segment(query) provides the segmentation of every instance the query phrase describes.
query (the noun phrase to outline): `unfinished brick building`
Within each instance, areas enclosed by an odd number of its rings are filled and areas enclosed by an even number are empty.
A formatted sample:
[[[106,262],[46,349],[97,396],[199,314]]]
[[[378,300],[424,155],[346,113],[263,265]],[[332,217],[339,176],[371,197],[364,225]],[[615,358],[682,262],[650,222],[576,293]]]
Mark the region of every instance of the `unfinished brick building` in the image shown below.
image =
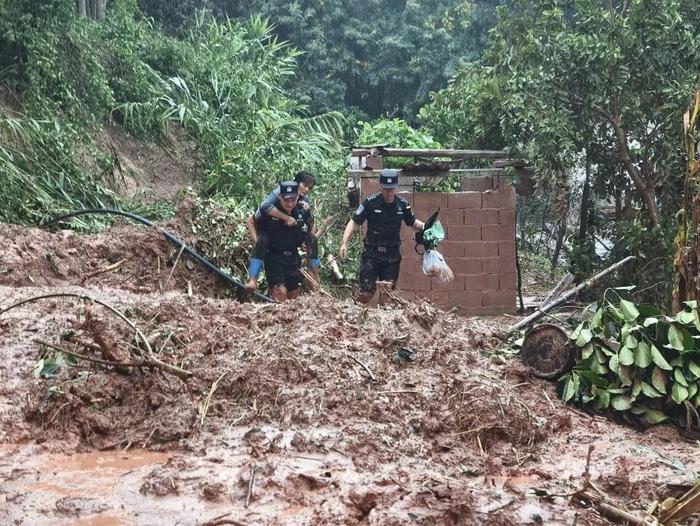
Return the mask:
[[[515,309],[516,293],[515,230],[516,216],[515,212],[516,198],[515,188],[508,184],[503,167],[483,169],[447,169],[448,164],[418,161],[425,158],[446,157],[453,159],[487,158],[504,159],[506,153],[497,151],[441,150],[400,150],[377,147],[353,149],[352,165],[347,175],[359,186],[362,199],[380,190],[377,180],[378,170],[383,169],[383,157],[414,157],[417,161],[405,165],[399,177],[399,194],[411,203],[418,218],[425,221],[439,206],[439,218],[446,231],[446,239],[437,248],[445,257],[455,276],[452,282],[442,286],[422,273],[422,256],[414,251],[413,230],[402,228],[402,264],[398,287],[401,295],[406,298],[421,296],[428,298],[445,308],[459,306],[464,313],[489,315],[511,312]],[[458,176],[461,181],[462,192],[434,192],[416,191],[416,183],[434,182],[447,176]],[[507,161],[496,161],[495,165],[505,165]]]

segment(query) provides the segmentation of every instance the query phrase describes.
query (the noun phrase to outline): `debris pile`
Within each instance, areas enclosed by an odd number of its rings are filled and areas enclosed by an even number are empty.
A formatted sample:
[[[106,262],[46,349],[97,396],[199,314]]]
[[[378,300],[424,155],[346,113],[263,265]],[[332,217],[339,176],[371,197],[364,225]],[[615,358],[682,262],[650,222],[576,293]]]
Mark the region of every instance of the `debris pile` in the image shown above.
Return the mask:
[[[619,474],[619,459],[634,456],[635,464],[623,473],[631,486],[656,488],[659,480],[687,485],[689,472],[700,467],[696,454],[686,451],[674,430],[671,441],[645,435],[559,403],[552,384],[533,377],[529,369],[499,350],[500,323],[443,312],[425,300],[411,303],[399,300],[373,309],[315,294],[284,304],[241,303],[217,296],[217,284],[207,275],[180,263],[164,288],[172,268],[164,262],[176,252],[158,235],[142,228],[121,225],[93,237],[0,225],[0,236],[7,245],[0,259],[0,310],[36,296],[51,296],[17,306],[0,316],[0,444],[0,461],[9,475],[2,479],[8,506],[0,507],[0,523],[11,523],[20,517],[38,523],[60,517],[111,513],[110,519],[127,521],[137,513],[143,522],[160,523],[177,507],[177,519],[191,525],[234,518],[245,524],[307,523],[529,524],[608,524],[593,507],[571,506],[570,496],[580,489],[589,442],[604,442],[590,466],[591,480],[603,488]],[[68,478],[85,482],[84,494],[72,484],[71,508],[51,492],[50,477],[61,479],[61,463],[48,452],[112,455],[120,461],[145,449],[170,456],[115,471],[116,480],[104,495],[93,495],[89,472]],[[632,509],[643,509],[650,500],[669,495],[629,493],[619,496]],[[83,277],[126,258],[122,265],[88,279]],[[137,255],[140,285],[133,286]],[[58,272],[47,261],[50,253]]]

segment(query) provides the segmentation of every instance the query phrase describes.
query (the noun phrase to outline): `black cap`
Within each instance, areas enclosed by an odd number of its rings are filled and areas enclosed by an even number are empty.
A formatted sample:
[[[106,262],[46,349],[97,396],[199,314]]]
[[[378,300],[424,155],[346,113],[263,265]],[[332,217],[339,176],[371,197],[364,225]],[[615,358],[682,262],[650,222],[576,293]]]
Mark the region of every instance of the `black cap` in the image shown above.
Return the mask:
[[[394,188],[398,188],[399,184],[398,181],[399,174],[399,170],[391,169],[385,169],[380,172],[379,182],[381,187],[389,189]]]
[[[294,181],[285,181],[280,183],[279,194],[281,198],[293,197],[298,195],[298,183]]]

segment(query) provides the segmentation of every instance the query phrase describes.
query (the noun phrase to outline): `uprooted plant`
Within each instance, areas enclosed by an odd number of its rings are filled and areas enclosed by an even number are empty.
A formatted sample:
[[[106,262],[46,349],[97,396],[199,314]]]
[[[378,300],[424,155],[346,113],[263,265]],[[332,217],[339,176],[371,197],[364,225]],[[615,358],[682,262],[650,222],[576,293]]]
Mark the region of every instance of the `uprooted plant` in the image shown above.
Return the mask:
[[[700,424],[697,408],[700,404],[700,317],[696,300],[685,302],[685,309],[673,317],[665,315],[652,306],[638,305],[619,296],[618,291],[631,288],[607,290],[602,300],[587,309],[589,316],[570,335],[581,352],[573,369],[559,380],[558,391],[562,400],[592,405],[601,410],[611,409],[628,421],[634,423],[657,424],[677,415],[684,419],[688,428]],[[605,297],[616,293],[618,301],[614,302]]]

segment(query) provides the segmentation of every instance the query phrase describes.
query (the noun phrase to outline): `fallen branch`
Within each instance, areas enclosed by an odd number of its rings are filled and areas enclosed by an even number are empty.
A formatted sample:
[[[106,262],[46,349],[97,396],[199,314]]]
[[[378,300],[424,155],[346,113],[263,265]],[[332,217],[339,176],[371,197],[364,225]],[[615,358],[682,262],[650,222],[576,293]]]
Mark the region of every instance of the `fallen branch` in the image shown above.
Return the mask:
[[[250,466],[250,472],[249,483],[245,503],[245,508],[248,508],[251,497],[254,491],[255,475],[255,466]]]
[[[121,260],[104,268],[95,271],[88,274],[81,279],[81,282],[85,282],[86,280],[101,274],[109,272],[117,269],[125,263],[129,258],[125,258]]]
[[[185,248],[185,247],[184,243],[180,248],[180,249],[177,256],[172,268],[163,286],[163,290],[166,290],[169,282],[175,270],[183,252]]]
[[[612,519],[617,519],[620,521],[636,526],[643,526],[645,522],[644,519],[632,514],[613,505],[607,503],[601,500],[596,500],[596,498],[586,493],[580,495],[580,497],[592,503],[602,514],[607,516]]]
[[[343,281],[343,275],[337,263],[337,256],[334,257],[329,255],[327,258],[327,264],[329,264],[332,272],[338,281]]]
[[[567,272],[567,273],[557,285],[552,289],[541,303],[538,308],[540,308],[546,305],[551,301],[556,298],[561,294],[574,282],[575,276]]]
[[[61,347],[50,343],[41,339],[37,338],[32,341],[58,352],[74,357],[78,359],[103,365],[117,367],[139,367],[143,365],[143,363],[138,364],[121,362],[113,362],[90,357],[64,349]]]
[[[304,278],[309,281],[313,290],[325,295],[333,299],[333,296],[322,288],[320,282],[317,282],[314,278],[309,272],[302,268],[301,267],[300,271]]]
[[[117,316],[129,326],[136,334],[140,338],[147,350],[147,353],[141,353],[140,357],[144,360],[144,364],[153,367],[160,369],[173,375],[185,380],[191,377],[192,373],[170,364],[161,361],[153,356],[153,351],[148,340],[141,330],[119,310],[112,306],[102,301],[92,297],[75,293],[53,293],[33,297],[23,300],[1,310],[0,311],[0,316],[19,306],[39,300],[58,297],[72,297],[100,305],[106,308]]]
[[[616,263],[585,281],[573,289],[547,304],[538,308],[535,312],[517,323],[498,335],[501,339],[505,340],[514,333],[530,325],[535,321],[546,314],[550,310],[564,303],[571,298],[576,296],[581,291],[592,286],[606,276],[617,270],[628,263],[636,259],[636,256],[629,256]]]
[[[208,395],[203,406],[202,406],[200,418],[200,426],[204,426],[205,419],[210,405],[211,399],[214,393],[218,388],[220,381],[231,371],[227,370],[219,376],[212,384],[209,391]]]
[[[199,526],[217,526],[226,525],[243,526],[247,526],[246,524],[240,521],[234,519],[226,518],[232,514],[228,513],[218,516],[208,521],[199,524]]]
[[[358,364],[363,367],[373,381],[376,381],[376,378],[368,367],[364,363],[360,361],[349,353],[346,353],[348,357],[349,357]]]

